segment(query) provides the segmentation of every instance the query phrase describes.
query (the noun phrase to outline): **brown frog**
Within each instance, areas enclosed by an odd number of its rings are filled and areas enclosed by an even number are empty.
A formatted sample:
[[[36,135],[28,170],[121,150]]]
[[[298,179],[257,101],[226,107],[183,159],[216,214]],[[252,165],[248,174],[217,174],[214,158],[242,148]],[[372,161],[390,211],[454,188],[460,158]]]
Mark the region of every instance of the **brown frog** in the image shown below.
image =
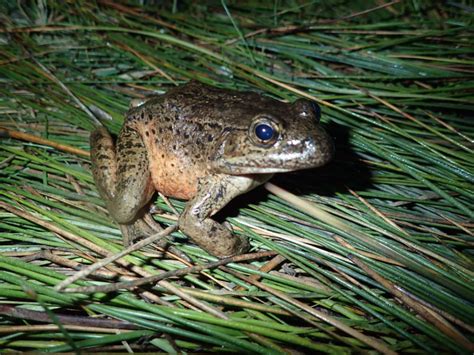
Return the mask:
[[[116,143],[105,128],[99,128],[91,134],[91,152],[93,176],[100,194],[105,199],[108,212],[121,227],[125,246],[138,236],[153,233],[154,227],[146,207],[156,190],[166,196],[189,200],[179,219],[179,228],[200,246],[215,256],[224,257],[245,252],[249,246],[247,239],[233,235],[229,229],[210,218],[232,199],[266,182],[275,173],[317,167],[327,163],[333,155],[333,145],[331,139],[319,124],[319,106],[309,101],[300,99],[291,104],[281,102],[254,92],[240,92],[215,88],[196,82],[191,83],[169,90],[165,95],[152,97],[141,105],[130,109]]]

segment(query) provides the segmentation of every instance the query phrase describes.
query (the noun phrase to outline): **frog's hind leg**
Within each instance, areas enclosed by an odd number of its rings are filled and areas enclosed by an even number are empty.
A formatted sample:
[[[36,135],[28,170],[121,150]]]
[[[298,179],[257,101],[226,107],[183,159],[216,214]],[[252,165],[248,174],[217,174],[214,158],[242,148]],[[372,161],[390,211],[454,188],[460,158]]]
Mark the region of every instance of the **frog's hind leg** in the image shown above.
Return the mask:
[[[95,184],[101,197],[108,201],[114,197],[115,193],[117,163],[115,155],[115,147],[113,139],[105,127],[99,127],[90,134],[90,144],[91,150],[90,150],[92,166],[92,171]]]
[[[151,199],[154,192],[148,165],[147,152],[140,136],[135,130],[125,125],[119,136],[116,148],[112,138],[107,130],[103,127],[96,129],[91,135],[91,157],[93,168],[93,174],[96,185],[101,196],[106,202],[107,208],[112,217],[120,226],[122,231],[124,244],[128,245],[139,236],[150,235],[156,230],[157,225],[151,226],[148,222],[152,217],[144,219],[147,213],[142,209]]]

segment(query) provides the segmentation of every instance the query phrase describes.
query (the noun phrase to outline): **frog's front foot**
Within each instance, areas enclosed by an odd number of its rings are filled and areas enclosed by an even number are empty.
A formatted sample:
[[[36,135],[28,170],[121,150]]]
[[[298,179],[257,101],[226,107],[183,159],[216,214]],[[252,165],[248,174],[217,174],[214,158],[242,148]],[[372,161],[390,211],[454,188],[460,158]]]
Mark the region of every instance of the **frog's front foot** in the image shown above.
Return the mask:
[[[196,242],[197,244],[210,253],[220,258],[227,257],[244,253],[249,250],[250,245],[248,241],[245,237],[233,235],[231,231],[224,226],[216,222],[210,218],[235,197],[259,185],[270,178],[270,174],[262,174],[257,177],[251,176],[237,176],[221,174],[213,174],[199,180],[198,191],[194,198],[189,201],[179,219],[179,226],[181,230]]]
[[[209,218],[201,220],[194,214],[188,210],[187,210],[179,217],[179,228],[197,244],[204,249],[213,255],[222,258],[241,254],[247,252],[250,247],[250,245],[246,237],[235,235],[225,227]]]

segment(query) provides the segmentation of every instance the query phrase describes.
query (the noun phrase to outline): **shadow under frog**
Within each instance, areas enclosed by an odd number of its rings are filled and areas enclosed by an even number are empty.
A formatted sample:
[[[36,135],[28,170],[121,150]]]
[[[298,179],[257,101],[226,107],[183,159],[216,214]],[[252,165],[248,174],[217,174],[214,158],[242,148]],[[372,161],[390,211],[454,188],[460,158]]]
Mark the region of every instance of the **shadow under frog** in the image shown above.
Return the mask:
[[[179,228],[203,249],[216,256],[223,257],[239,254],[248,250],[249,244],[246,238],[234,235],[224,226],[211,218],[234,198],[268,181],[275,173],[286,172],[322,166],[332,159],[334,149],[332,140],[319,124],[319,108],[314,103],[300,99],[290,105],[253,92],[241,92],[214,88],[197,82],[190,83],[170,90],[164,95],[152,97],[141,105],[133,108],[128,112],[116,143],[104,127],[97,128],[91,135],[91,155],[93,176],[100,195],[105,200],[108,211],[121,228],[125,245],[132,243],[137,237],[153,233],[155,228],[146,207],[157,190],[166,196],[189,200],[178,220]]]

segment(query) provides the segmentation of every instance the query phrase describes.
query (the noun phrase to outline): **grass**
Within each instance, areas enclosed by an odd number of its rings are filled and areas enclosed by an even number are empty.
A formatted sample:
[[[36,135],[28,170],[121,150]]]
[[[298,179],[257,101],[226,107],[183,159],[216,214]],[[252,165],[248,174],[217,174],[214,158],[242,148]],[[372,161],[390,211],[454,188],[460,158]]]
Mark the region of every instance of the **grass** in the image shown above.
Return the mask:
[[[0,126],[85,151],[84,155],[64,151],[30,139],[1,138],[0,147],[0,351],[88,352],[93,351],[233,352],[284,353],[293,348],[304,353],[401,352],[470,353],[473,349],[473,179],[473,42],[472,9],[465,2],[395,1],[390,3],[358,1],[315,2],[275,1],[176,3],[165,5],[83,1],[66,3],[43,0],[29,3],[2,3],[0,39]],[[278,254],[160,281],[152,286],[107,293],[62,293],[53,287],[77,270],[121,249],[121,236],[96,191],[90,171],[88,135],[97,118],[117,134],[130,99],[165,91],[192,78],[215,86],[241,90],[257,90],[278,99],[292,101],[301,96],[320,103],[323,123],[335,140],[337,156],[326,168],[277,176],[266,186],[233,201],[222,213],[237,232],[250,236],[254,252],[271,250]],[[72,286],[98,286],[184,268],[190,264],[149,245]],[[172,240],[173,246],[189,255],[191,265],[204,265],[216,259],[187,241],[184,235],[175,231]],[[175,224],[177,216],[164,199],[158,196],[154,218],[165,226]],[[172,207],[181,212],[184,202],[171,199]]]

